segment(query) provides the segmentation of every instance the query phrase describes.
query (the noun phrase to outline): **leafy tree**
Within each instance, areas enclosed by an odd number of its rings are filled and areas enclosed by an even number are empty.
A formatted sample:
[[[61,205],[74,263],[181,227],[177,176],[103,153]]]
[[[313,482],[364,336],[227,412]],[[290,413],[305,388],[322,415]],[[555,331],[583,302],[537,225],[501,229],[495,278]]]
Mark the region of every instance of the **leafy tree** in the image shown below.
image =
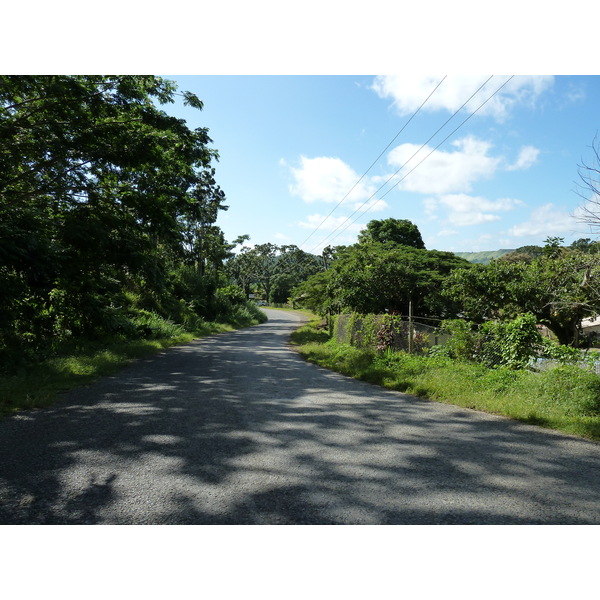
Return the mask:
[[[373,220],[368,223],[366,229],[361,232],[358,237],[359,244],[371,241],[382,243],[391,243],[413,247],[419,249],[426,249],[418,227],[409,220],[401,220],[393,218],[389,218],[384,220]]]
[[[494,261],[488,265],[475,265],[469,269],[455,271],[446,281],[444,295],[448,298],[461,303],[463,313],[468,318],[478,322],[495,319],[504,320],[511,319],[522,313],[528,312],[533,314],[555,334],[561,344],[577,344],[581,320],[598,312],[600,308],[600,260],[596,257],[573,251],[566,251],[555,254],[544,254],[530,263],[524,262]]]
[[[280,253],[277,258],[276,271],[273,281],[273,288],[269,297],[272,302],[282,303],[287,301],[292,294],[292,289],[296,286],[324,268],[324,262],[322,258],[316,256],[306,252],[294,245],[284,245],[279,248]]]
[[[340,250],[336,259],[325,273],[314,275],[295,291],[295,296],[322,314],[335,310],[363,313],[399,312],[407,314],[411,301],[415,315],[438,317],[449,316],[453,310],[450,302],[441,303],[438,291],[443,281],[454,268],[467,267],[469,263],[449,252],[429,251],[408,246],[363,240],[359,243]]]
[[[284,303],[290,296],[293,288],[324,267],[324,261],[313,255],[303,251],[294,245],[277,246],[270,243],[257,245],[252,248],[245,247],[227,262],[227,271],[233,279],[249,293],[253,286],[262,290],[269,301]]]
[[[2,335],[0,346],[29,342],[35,346],[63,335],[102,335],[115,329],[130,306],[132,295],[158,307],[172,293],[171,269],[181,261],[196,265],[199,277],[210,263],[218,268],[225,242],[214,224],[219,210],[224,210],[224,195],[215,182],[211,162],[219,158],[204,127],[191,131],[184,121],[170,116],[156,105],[173,102],[178,93],[175,84],[154,76],[0,76],[0,304]],[[179,94],[185,103],[201,110],[202,102],[190,92]]]
[[[569,247],[574,250],[577,250],[585,253],[592,254],[596,254],[600,252],[600,242],[595,242],[588,238],[581,238],[571,243]]]
[[[253,274],[254,280],[263,291],[266,299],[270,299],[270,296],[273,279],[277,272],[277,262],[276,257],[278,252],[278,248],[275,244],[269,243],[263,243],[255,246],[251,251],[254,255],[253,266],[254,270]]]
[[[290,297],[291,291],[295,284],[295,281],[292,275],[287,273],[277,273],[273,278],[269,301],[275,303],[286,303]]]
[[[551,258],[557,258],[562,255],[565,250],[563,247],[564,238],[560,237],[555,237],[549,236],[545,241],[545,245],[542,250],[543,254]]]

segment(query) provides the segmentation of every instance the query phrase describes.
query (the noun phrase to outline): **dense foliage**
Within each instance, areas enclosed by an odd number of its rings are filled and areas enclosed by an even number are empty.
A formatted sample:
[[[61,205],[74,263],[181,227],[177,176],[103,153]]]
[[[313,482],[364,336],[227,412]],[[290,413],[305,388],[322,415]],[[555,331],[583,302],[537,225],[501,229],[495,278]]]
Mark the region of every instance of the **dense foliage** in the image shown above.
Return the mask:
[[[447,298],[455,302],[459,302],[466,317],[476,322],[511,319],[523,313],[533,313],[539,323],[546,325],[562,344],[576,345],[579,341],[581,320],[600,312],[600,259],[598,254],[560,246],[559,239],[549,238],[546,245],[539,253],[523,249],[487,265],[475,265],[469,269],[455,271],[446,281],[444,293]]]
[[[402,220],[391,218],[381,220],[373,220],[369,222],[364,230],[358,235],[358,241],[362,243],[370,241],[384,243],[392,243],[396,245],[407,246],[413,247],[419,249],[425,249],[425,245],[423,241],[418,227],[409,220]]]
[[[227,261],[227,274],[248,294],[253,293],[272,303],[285,303],[289,300],[293,288],[324,268],[324,262],[321,258],[303,251],[294,245],[286,245],[280,246],[270,243],[256,245],[252,247],[243,247],[239,253]]]
[[[180,322],[214,316],[218,310],[215,300],[216,289],[227,282],[220,273],[229,248],[215,223],[219,210],[226,210],[224,194],[216,183],[211,163],[218,158],[205,127],[191,130],[184,121],[168,115],[159,106],[179,99],[200,110],[203,103],[190,92],[179,93],[173,83],[154,76],[1,76],[0,85],[0,353],[5,356],[43,349],[58,340],[73,337],[97,338],[117,334],[131,334],[141,329],[136,319],[146,311]]]
[[[395,219],[381,221],[371,221],[357,244],[346,247],[338,247],[334,252],[328,269],[311,277],[295,289],[295,297],[306,306],[319,314],[346,312],[372,313],[395,312],[408,314],[411,302],[414,313],[426,317],[446,318],[455,314],[456,304],[441,297],[439,292],[444,281],[454,269],[470,267],[467,261],[451,253],[424,249],[418,228],[409,222],[389,223]],[[398,234],[395,238],[409,243],[397,243],[391,234],[392,229]],[[399,230],[407,234],[401,237]]]

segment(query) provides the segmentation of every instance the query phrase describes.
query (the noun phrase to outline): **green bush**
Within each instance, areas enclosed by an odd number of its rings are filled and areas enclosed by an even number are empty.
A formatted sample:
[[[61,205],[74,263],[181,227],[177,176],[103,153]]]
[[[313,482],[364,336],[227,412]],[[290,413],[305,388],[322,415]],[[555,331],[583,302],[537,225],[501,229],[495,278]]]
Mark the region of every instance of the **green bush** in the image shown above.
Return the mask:
[[[134,326],[137,333],[136,337],[147,339],[155,339],[177,337],[184,334],[185,330],[182,326],[164,318],[157,314],[149,311],[139,310],[131,319],[131,324]]]
[[[267,317],[253,302],[245,301],[244,304],[231,306],[227,312],[224,311],[219,313],[217,321],[227,323],[239,327],[249,326],[258,323],[263,323],[267,321]]]
[[[544,401],[551,407],[558,407],[567,414],[571,415],[592,416],[600,416],[600,377],[593,373],[572,365],[565,365],[538,375],[541,383],[540,387]]]
[[[523,369],[528,365],[532,357],[538,354],[542,346],[542,339],[536,327],[537,320],[534,314],[528,313],[517,316],[513,321],[503,322],[486,322],[480,328],[480,332],[485,337],[479,354],[481,361],[488,366],[504,366],[514,369]]]
[[[223,287],[217,289],[215,294],[217,302],[221,304],[227,304],[231,306],[245,304],[247,299],[243,289],[239,286],[235,285],[231,285]]]
[[[598,360],[598,352],[593,352],[589,353],[580,351],[580,349],[569,346],[562,345],[553,340],[545,339],[543,342],[543,357],[554,360],[566,365],[572,365],[580,363],[591,362]]]
[[[449,337],[444,347],[444,351],[450,357],[454,359],[472,361],[476,355],[482,343],[482,337],[475,329],[475,325],[462,319],[451,319],[442,321],[440,328],[440,333]]]

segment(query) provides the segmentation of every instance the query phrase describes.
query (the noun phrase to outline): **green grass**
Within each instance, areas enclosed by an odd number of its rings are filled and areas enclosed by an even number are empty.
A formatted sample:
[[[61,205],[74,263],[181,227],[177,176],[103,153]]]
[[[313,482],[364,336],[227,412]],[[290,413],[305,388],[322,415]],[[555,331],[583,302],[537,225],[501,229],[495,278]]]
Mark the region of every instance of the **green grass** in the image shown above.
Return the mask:
[[[60,393],[79,386],[91,383],[100,377],[114,373],[134,360],[152,355],[167,347],[188,343],[192,340],[214,334],[234,330],[234,325],[204,322],[192,332],[187,332],[177,326],[163,325],[164,329],[156,331],[156,339],[144,339],[128,340],[118,339],[100,342],[81,341],[63,345],[55,350],[54,355],[36,362],[31,361],[23,363],[14,369],[10,375],[0,375],[0,417],[22,410],[26,410],[52,405],[58,398]]]
[[[310,343],[324,343],[328,341],[330,337],[323,321],[315,315],[307,311],[294,311],[304,313],[311,321],[294,331],[290,336],[291,343],[295,346],[303,346]]]
[[[600,441],[600,377],[576,367],[563,367],[543,373],[534,373],[526,370],[490,369],[480,365],[456,361],[443,357],[416,356],[398,352],[380,354],[346,345],[337,344],[331,340],[323,343],[323,333],[316,330],[313,323],[301,329],[298,339],[307,341],[297,349],[307,360],[352,377],[423,398],[505,416],[523,422],[557,430],[574,435]],[[311,340],[310,327],[315,337]]]
[[[277,306],[271,305],[267,305],[262,308],[267,308],[271,310],[277,310],[293,312],[300,313],[308,317],[309,319],[314,320],[321,321],[321,318],[317,315],[308,310],[300,308],[293,308],[288,305],[281,305]]]

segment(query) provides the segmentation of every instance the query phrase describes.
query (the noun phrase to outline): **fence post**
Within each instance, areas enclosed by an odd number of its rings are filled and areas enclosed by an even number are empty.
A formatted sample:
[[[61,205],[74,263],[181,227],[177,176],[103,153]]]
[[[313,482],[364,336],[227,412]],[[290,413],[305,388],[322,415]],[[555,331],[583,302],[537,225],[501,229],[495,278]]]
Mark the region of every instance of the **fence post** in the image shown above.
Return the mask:
[[[413,354],[413,319],[412,300],[410,300],[409,303],[409,331],[408,346],[409,354]]]

